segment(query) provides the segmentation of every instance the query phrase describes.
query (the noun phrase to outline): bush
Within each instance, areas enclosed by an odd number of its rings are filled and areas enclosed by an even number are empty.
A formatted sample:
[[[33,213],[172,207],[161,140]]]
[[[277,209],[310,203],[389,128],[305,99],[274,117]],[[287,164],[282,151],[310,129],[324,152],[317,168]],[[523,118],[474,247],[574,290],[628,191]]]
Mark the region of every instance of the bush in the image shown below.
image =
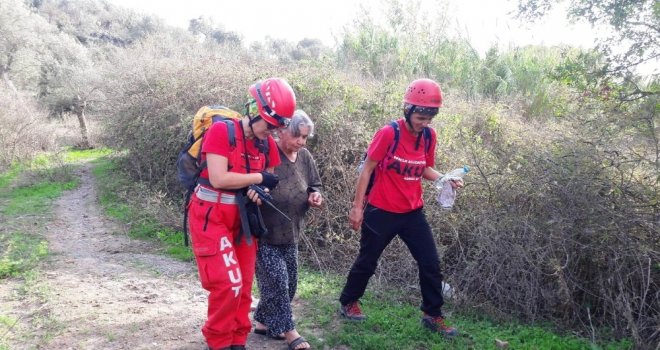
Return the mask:
[[[442,262],[447,279],[457,291],[454,306],[475,309],[500,317],[520,317],[529,321],[550,320],[563,329],[579,329],[586,335],[600,338],[595,329],[613,329],[615,337],[632,336],[638,344],[650,344],[657,335],[652,327],[660,314],[658,278],[659,272],[657,156],[651,150],[660,148],[652,129],[653,108],[640,104],[621,111],[601,100],[581,101],[564,89],[553,94],[562,99],[561,114],[543,113],[543,119],[519,111],[516,101],[509,106],[472,96],[468,103],[456,94],[446,93],[446,105],[435,122],[439,137],[437,161],[442,172],[468,163],[473,169],[452,213],[442,212],[434,205],[433,191],[426,190],[426,211],[443,256]],[[155,41],[126,56],[113,72],[118,79],[109,81],[107,96],[117,96],[108,112],[107,142],[127,152],[125,167],[138,179],[149,184],[152,192],[167,193],[171,199],[180,203],[182,191],[175,180],[175,158],[189,130],[191,117],[201,105],[221,103],[240,111],[251,82],[270,76],[283,76],[293,85],[300,106],[316,121],[316,135],[308,145],[317,162],[324,185],[326,206],[313,211],[302,239],[301,256],[309,265],[343,274],[349,269],[359,247],[359,234],[349,230],[346,216],[351,203],[357,175],[354,171],[374,132],[388,121],[400,117],[401,96],[409,79],[384,81],[355,78],[333,67],[332,62],[301,62],[289,68],[238,53],[221,51],[207,55],[191,49],[169,50],[167,55],[150,55],[150,51],[160,52]],[[384,253],[371,288],[386,291],[391,287],[403,289],[408,297],[418,302],[417,267],[400,241],[396,239]],[[180,215],[164,215],[172,225],[179,225]]]
[[[0,125],[3,125],[0,129],[0,172],[11,164],[17,161],[31,160],[39,152],[55,149],[55,140],[51,137],[52,133],[48,126],[47,111],[42,110],[29,96],[20,96],[0,83]]]

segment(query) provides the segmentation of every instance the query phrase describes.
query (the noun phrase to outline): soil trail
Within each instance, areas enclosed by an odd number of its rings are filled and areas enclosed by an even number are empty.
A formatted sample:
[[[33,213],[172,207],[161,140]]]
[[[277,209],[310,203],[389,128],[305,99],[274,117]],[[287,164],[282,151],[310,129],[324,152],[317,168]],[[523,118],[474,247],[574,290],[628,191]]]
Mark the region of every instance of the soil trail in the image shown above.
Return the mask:
[[[34,331],[50,333],[45,344],[31,344],[30,348],[69,349],[207,349],[199,329],[205,320],[207,294],[200,286],[194,264],[178,261],[159,254],[153,243],[131,239],[124,234],[125,228],[105,217],[97,203],[95,180],[90,173],[91,166],[86,165],[78,171],[82,184],[76,189],[65,193],[55,204],[55,219],[48,227],[46,235],[52,256],[44,271],[47,295],[45,304],[31,307],[38,307],[41,315],[47,314],[57,325]],[[262,336],[251,334],[248,345],[249,349],[286,349],[284,342],[274,342]]]

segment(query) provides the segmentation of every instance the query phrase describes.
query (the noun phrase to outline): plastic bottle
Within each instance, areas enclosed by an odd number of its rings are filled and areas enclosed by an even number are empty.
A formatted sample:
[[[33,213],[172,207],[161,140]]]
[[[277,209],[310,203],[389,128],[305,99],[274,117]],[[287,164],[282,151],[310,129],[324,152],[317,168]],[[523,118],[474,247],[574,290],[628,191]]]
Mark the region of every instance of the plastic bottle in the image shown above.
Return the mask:
[[[461,168],[457,168],[446,174],[441,178],[435,181],[434,185],[439,191],[436,199],[443,209],[450,210],[453,206],[456,196],[456,191],[451,185],[450,180],[458,180],[462,179],[470,170],[468,166],[464,166]]]

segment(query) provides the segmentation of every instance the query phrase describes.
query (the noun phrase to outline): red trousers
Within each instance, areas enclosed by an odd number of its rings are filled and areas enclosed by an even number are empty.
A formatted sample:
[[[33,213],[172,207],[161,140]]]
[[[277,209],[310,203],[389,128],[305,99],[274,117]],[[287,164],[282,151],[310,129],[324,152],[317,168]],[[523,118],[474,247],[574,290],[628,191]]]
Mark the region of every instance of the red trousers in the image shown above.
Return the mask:
[[[249,246],[243,236],[237,244],[240,230],[238,205],[206,202],[193,195],[188,207],[190,233],[193,250],[197,264],[202,287],[209,291],[207,320],[201,330],[210,348],[220,348],[232,345],[245,345],[252,325],[249,316],[257,245],[254,240]]]

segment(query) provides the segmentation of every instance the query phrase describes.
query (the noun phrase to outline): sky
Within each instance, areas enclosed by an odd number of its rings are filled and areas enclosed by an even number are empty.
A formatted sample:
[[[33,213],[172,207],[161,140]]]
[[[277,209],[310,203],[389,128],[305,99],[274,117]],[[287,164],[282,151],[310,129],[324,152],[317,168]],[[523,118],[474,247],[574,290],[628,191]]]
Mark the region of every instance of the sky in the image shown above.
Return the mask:
[[[283,39],[295,42],[305,38],[317,38],[330,47],[335,46],[335,38],[341,33],[343,28],[353,21],[359,12],[359,7],[363,6],[376,16],[381,12],[382,0],[332,0],[328,1],[300,0],[171,0],[108,0],[112,3],[147,14],[153,14],[165,20],[168,24],[184,28],[188,27],[189,20],[200,16],[211,17],[217,25],[222,25],[224,30],[236,32],[243,36],[244,42],[261,41],[267,35],[272,38]],[[564,43],[585,48],[594,46],[594,30],[587,24],[572,24],[568,23],[561,9],[552,13],[540,23],[523,25],[508,14],[516,8],[518,0],[444,0],[448,5],[447,10],[453,18],[450,33],[458,33],[469,38],[474,48],[482,54],[495,43],[505,49],[511,45],[520,46],[531,44],[555,45]],[[423,6],[430,9],[437,5],[438,0],[422,0]],[[435,13],[432,9],[427,13]]]

